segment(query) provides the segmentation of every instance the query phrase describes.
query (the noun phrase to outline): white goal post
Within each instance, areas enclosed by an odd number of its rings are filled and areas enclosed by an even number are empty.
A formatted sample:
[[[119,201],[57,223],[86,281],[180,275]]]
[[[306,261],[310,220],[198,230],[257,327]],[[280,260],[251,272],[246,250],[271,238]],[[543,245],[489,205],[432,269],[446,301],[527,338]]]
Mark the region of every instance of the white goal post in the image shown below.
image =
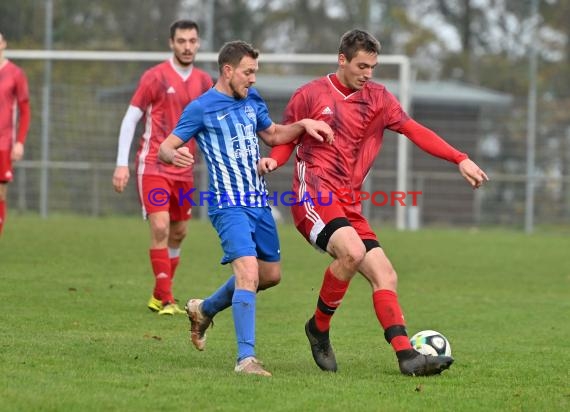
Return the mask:
[[[9,58],[16,59],[52,61],[57,60],[80,61],[160,61],[168,59],[172,54],[168,52],[137,52],[115,51],[85,51],[63,50],[6,50],[5,55]],[[399,89],[397,94],[404,111],[409,112],[411,105],[411,97],[410,88],[411,74],[410,59],[403,55],[379,55],[378,60],[381,65],[398,65]],[[321,64],[326,63],[337,64],[337,54],[296,54],[262,53],[259,58],[260,62],[270,63],[299,64]],[[406,193],[408,186],[408,176],[409,142],[405,136],[399,134],[397,149],[397,171],[396,190]],[[397,206],[396,211],[396,229],[403,230],[408,229],[407,206]],[[199,52],[199,62],[217,63],[217,53],[207,52]],[[43,141],[50,138],[46,132],[42,134],[42,147],[49,148],[49,141]],[[370,181],[368,178],[364,184],[364,190],[370,192]],[[50,121],[46,118],[43,127],[48,127]],[[48,166],[47,160],[43,166],[45,174]],[[47,197],[47,189],[40,192]],[[42,199],[41,204],[47,203],[47,199]],[[49,103],[49,93],[45,100]],[[45,89],[49,89],[49,85],[44,85]],[[364,207],[370,207],[366,203]]]

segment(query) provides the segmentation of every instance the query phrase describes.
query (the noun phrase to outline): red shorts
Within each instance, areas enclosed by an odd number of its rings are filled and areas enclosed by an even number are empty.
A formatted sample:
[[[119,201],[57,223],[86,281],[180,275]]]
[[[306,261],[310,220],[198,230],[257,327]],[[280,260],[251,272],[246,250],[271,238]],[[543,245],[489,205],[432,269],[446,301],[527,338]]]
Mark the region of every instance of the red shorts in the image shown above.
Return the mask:
[[[313,246],[317,247],[316,241],[319,234],[329,222],[336,218],[346,218],[362,240],[377,240],[376,234],[374,233],[365,217],[361,214],[361,202],[355,205],[344,203],[336,198],[315,198],[312,202],[308,201],[300,203],[295,203],[291,208],[294,222],[298,230]]]
[[[11,156],[11,150],[0,150],[0,183],[5,183],[13,181],[13,174]]]
[[[191,209],[192,203],[190,191],[194,188],[194,181],[180,181],[157,175],[137,175],[137,185],[139,196],[143,211],[143,217],[147,218],[149,214],[164,211],[169,212],[171,221],[185,221],[191,219]]]

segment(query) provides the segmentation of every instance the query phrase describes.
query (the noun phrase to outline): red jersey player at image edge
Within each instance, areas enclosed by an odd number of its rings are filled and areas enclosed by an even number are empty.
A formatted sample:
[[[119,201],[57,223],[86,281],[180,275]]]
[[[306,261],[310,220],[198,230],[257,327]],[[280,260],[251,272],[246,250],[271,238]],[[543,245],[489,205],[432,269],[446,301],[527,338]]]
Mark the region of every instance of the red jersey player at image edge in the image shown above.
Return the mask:
[[[0,237],[2,233],[7,214],[7,206],[6,202],[8,185],[13,179],[13,164],[23,158],[24,152],[24,146],[30,124],[31,113],[29,99],[29,90],[27,78],[23,69],[4,57],[4,51],[8,45],[4,35],[0,32]]]

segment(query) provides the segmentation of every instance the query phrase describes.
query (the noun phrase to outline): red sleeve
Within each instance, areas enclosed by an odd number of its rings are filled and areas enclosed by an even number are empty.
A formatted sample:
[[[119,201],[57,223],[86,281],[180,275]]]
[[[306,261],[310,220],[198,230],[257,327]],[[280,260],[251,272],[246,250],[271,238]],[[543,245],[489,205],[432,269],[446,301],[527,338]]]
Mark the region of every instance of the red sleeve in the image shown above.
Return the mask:
[[[29,99],[24,101],[18,102],[18,112],[19,110],[18,119],[18,125],[17,142],[24,144],[26,139],[30,124],[31,113],[30,108]]]
[[[283,124],[290,124],[306,117],[305,113],[306,107],[304,97],[299,88],[292,96],[287,105],[284,111],[283,118]],[[295,148],[302,136],[289,143],[273,147],[269,155],[269,156],[277,161],[279,167],[285,164],[289,159]]]
[[[279,145],[273,147],[269,155],[269,156],[277,161],[277,167],[280,167],[286,163],[295,149],[297,143],[294,141],[287,144]]]
[[[31,117],[30,113],[29,92],[29,88],[27,78],[23,70],[20,69],[16,82],[17,89],[16,94],[18,109],[18,131],[16,137],[16,141],[23,144],[25,142],[30,125],[30,121]]]
[[[424,151],[432,155],[457,164],[468,158],[467,154],[460,152],[452,146],[430,129],[418,123],[412,119],[410,119],[402,125],[400,129],[396,131],[405,135],[416,145]]]

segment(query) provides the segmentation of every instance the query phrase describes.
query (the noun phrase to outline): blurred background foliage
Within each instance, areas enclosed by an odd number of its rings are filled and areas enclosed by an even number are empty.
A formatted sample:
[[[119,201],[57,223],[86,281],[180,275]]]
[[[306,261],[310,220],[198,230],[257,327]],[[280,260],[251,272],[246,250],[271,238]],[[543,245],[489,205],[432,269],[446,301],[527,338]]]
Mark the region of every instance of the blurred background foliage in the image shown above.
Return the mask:
[[[52,0],[54,13],[53,49],[162,51],[167,47],[168,25],[177,18],[186,17],[198,21],[202,28],[203,50],[216,51],[226,41],[238,38],[251,42],[264,52],[336,53],[340,34],[354,27],[368,29],[380,39],[385,54],[406,54],[414,59],[417,79],[454,79],[514,94],[524,94],[528,86],[528,50],[534,24],[538,25],[539,73],[539,90],[552,97],[570,96],[570,43],[569,38],[570,0],[541,0],[539,7],[539,22],[531,18],[531,0],[302,0],[124,0],[119,2],[110,0]],[[45,19],[45,0],[8,0],[0,3],[0,27],[14,49],[40,49],[44,47]]]

